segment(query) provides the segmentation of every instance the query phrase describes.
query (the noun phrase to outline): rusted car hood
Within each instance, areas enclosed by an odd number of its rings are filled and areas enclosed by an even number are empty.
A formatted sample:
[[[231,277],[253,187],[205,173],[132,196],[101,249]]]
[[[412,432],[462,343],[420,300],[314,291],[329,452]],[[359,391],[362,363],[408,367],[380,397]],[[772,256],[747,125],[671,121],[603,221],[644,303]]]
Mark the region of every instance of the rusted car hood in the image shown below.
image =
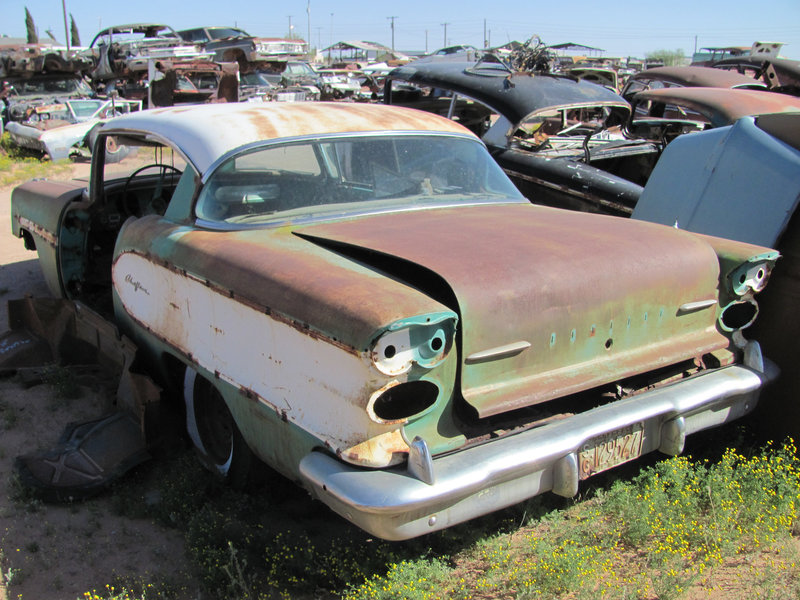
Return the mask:
[[[504,205],[420,211],[401,215],[377,215],[354,220],[303,227],[297,233],[323,246],[335,243],[338,253],[357,248],[399,258],[438,274],[452,288],[460,315],[461,392],[482,417],[552,399],[555,394],[565,395],[726,347],[729,341],[717,331],[715,307],[687,313],[678,308],[687,303],[717,298],[719,270],[716,254],[708,244],[688,233],[646,223],[631,228],[631,221],[528,205]],[[359,259],[369,261],[361,251],[356,252]],[[376,259],[383,269],[391,269]]]

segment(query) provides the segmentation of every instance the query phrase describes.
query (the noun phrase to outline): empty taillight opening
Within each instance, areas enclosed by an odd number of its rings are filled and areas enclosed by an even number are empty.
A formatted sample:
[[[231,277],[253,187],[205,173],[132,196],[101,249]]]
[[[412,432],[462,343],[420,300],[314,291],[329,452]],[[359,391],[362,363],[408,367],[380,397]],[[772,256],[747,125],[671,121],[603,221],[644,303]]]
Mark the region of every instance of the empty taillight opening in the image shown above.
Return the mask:
[[[724,308],[720,317],[720,322],[725,330],[732,331],[745,328],[752,324],[755,319],[758,312],[758,308],[755,302],[739,302],[730,304]]]
[[[372,407],[375,416],[384,421],[395,421],[409,418],[426,410],[434,404],[438,395],[438,387],[433,383],[426,381],[412,381],[410,382],[402,383],[387,389],[374,400]]]

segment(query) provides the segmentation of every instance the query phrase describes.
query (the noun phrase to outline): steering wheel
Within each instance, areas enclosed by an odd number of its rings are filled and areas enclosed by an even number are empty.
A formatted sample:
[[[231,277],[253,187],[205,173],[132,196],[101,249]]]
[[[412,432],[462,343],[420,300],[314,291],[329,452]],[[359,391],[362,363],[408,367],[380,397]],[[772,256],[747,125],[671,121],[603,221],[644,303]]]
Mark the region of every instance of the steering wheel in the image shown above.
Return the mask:
[[[141,216],[145,214],[165,214],[167,201],[163,196],[164,187],[164,183],[168,170],[176,173],[180,178],[182,171],[174,166],[165,164],[154,163],[142,166],[129,175],[123,187],[122,194],[121,208],[125,215],[130,216]],[[159,169],[160,171],[158,182],[153,192],[152,196],[147,204],[143,205],[139,198],[134,194],[129,195],[128,189],[132,180],[138,175],[149,169]]]

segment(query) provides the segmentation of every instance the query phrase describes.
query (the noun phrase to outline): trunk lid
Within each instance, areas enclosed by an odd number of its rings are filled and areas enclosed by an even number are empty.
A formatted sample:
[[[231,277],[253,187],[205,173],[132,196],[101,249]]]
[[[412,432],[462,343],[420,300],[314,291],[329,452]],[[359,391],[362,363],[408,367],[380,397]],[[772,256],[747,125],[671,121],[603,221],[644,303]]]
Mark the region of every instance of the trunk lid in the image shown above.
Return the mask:
[[[369,216],[347,221],[306,226],[296,232],[322,245],[350,246],[402,259],[438,274],[452,288],[460,315],[461,394],[484,417],[542,402],[689,359],[728,346],[730,341],[716,328],[716,304],[697,310],[680,310],[684,304],[718,299],[719,265],[715,251],[704,241],[688,233],[653,224],[529,205],[508,205],[451,208]]]

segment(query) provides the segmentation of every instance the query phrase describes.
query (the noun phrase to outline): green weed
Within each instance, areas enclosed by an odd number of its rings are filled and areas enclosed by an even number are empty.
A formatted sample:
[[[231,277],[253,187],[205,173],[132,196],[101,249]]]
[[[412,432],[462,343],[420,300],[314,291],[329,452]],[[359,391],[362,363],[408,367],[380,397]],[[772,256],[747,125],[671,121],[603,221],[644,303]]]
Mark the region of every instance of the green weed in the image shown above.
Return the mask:
[[[79,383],[75,375],[69,367],[58,365],[51,365],[44,370],[43,375],[44,381],[52,387],[59,398],[67,400],[73,400],[81,397],[82,391]]]

